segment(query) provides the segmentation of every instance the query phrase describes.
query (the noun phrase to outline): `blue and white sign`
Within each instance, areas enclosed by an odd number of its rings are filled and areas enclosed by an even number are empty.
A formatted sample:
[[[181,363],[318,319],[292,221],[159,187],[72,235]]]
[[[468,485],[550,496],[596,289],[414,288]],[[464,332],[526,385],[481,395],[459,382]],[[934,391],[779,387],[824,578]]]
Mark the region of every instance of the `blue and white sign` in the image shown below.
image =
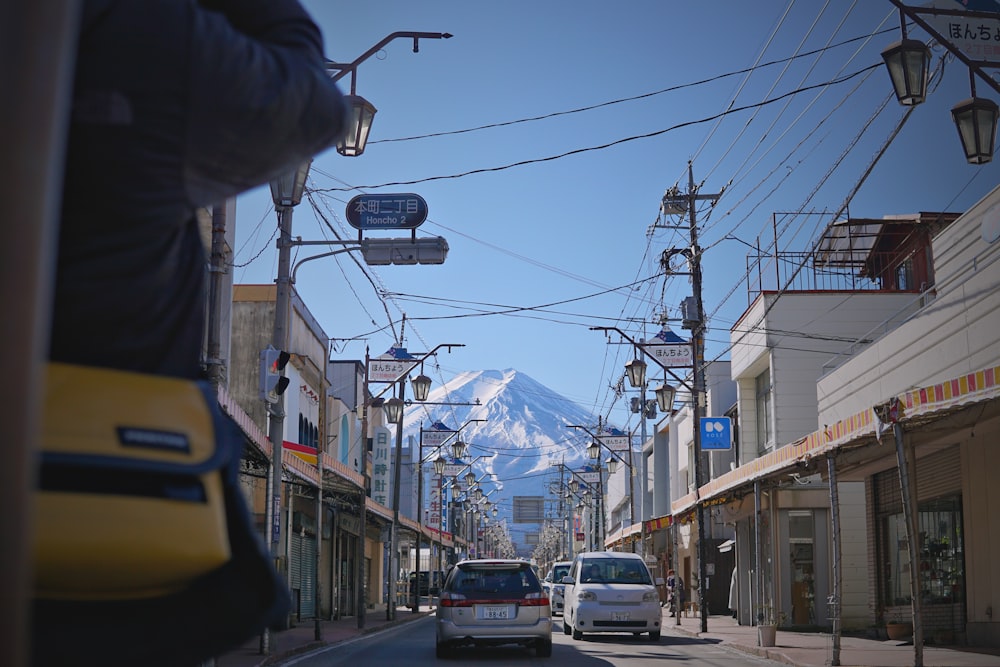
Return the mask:
[[[692,367],[692,348],[690,343],[673,332],[668,327],[664,327],[652,340],[640,342],[642,350],[653,357],[661,367]]]
[[[355,196],[347,203],[346,216],[349,224],[360,230],[387,229],[415,229],[425,221],[428,213],[427,202],[420,196],[413,193],[404,193],[400,194],[366,194]]]
[[[728,450],[732,448],[732,434],[731,419],[727,417],[709,417],[700,419],[701,447],[702,450]]]

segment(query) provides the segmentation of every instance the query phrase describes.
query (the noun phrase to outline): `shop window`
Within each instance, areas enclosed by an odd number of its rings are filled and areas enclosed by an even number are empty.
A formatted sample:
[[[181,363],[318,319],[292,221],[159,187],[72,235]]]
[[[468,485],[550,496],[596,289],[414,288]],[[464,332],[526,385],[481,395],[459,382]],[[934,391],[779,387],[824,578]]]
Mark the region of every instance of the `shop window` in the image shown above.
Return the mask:
[[[917,503],[919,591],[923,605],[963,603],[965,598],[964,545],[962,535],[962,509],[960,496],[950,496]],[[906,528],[898,492],[892,495],[889,481],[876,479],[875,491],[883,490],[884,497],[878,501],[878,547],[881,566],[879,571],[882,607],[903,606],[911,604],[910,565]]]
[[[774,435],[772,429],[772,402],[770,370],[768,369],[755,378],[756,429],[758,454],[765,454],[773,445]]]
[[[793,510],[788,512],[789,524],[789,537],[792,615],[791,622],[797,625],[816,624],[815,612],[814,551],[815,547],[814,532],[814,516],[812,510]]]
[[[945,604],[964,602],[964,552],[962,536],[962,522],[961,499],[957,496],[920,504],[919,523],[920,548],[919,552],[921,601],[925,604]]]

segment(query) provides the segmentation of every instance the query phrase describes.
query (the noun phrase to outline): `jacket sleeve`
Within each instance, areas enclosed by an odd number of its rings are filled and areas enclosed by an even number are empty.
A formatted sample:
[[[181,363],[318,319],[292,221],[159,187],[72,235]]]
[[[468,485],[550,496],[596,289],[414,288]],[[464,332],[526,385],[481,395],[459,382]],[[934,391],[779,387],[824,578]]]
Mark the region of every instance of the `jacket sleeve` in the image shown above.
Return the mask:
[[[203,0],[194,14],[189,46],[190,86],[184,166],[185,188],[192,204],[203,205],[263,183],[333,145],[343,131],[347,113],[343,98],[326,71],[320,30],[297,0]]]

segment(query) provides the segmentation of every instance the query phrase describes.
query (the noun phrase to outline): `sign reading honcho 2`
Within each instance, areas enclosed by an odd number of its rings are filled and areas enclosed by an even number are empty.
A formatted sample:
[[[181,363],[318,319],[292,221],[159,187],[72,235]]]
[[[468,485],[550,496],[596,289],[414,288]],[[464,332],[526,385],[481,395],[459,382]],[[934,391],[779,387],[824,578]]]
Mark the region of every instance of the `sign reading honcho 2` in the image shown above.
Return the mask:
[[[415,229],[425,221],[428,213],[427,203],[421,196],[411,193],[401,194],[364,194],[353,197],[347,204],[346,215],[349,224],[360,230],[387,229]]]

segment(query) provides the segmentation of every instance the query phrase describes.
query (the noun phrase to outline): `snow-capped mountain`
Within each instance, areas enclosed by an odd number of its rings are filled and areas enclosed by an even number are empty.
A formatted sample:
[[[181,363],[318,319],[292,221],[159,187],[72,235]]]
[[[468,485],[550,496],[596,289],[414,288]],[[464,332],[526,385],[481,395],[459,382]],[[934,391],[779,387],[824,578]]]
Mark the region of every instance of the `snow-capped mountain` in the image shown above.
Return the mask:
[[[404,414],[404,440],[419,444],[422,429],[425,433],[433,428],[461,429],[460,438],[470,446],[463,464],[482,456],[473,463],[474,470],[490,500],[497,502],[500,520],[506,519],[509,530],[522,555],[530,554],[533,547],[526,545],[525,534],[539,531],[538,524],[511,524],[514,496],[545,496],[547,501],[556,499],[548,490],[549,483],[559,479],[560,464],[577,471],[588,463],[585,450],[590,438],[583,429],[571,429],[569,425],[582,425],[592,430],[598,419],[575,403],[516,370],[509,369],[502,371],[470,371],[459,374],[442,386],[433,387],[425,403],[412,403]],[[425,445],[423,451],[424,459],[436,458],[437,454]],[[452,449],[446,445],[444,454],[450,458]],[[478,405],[453,405],[471,402]]]

